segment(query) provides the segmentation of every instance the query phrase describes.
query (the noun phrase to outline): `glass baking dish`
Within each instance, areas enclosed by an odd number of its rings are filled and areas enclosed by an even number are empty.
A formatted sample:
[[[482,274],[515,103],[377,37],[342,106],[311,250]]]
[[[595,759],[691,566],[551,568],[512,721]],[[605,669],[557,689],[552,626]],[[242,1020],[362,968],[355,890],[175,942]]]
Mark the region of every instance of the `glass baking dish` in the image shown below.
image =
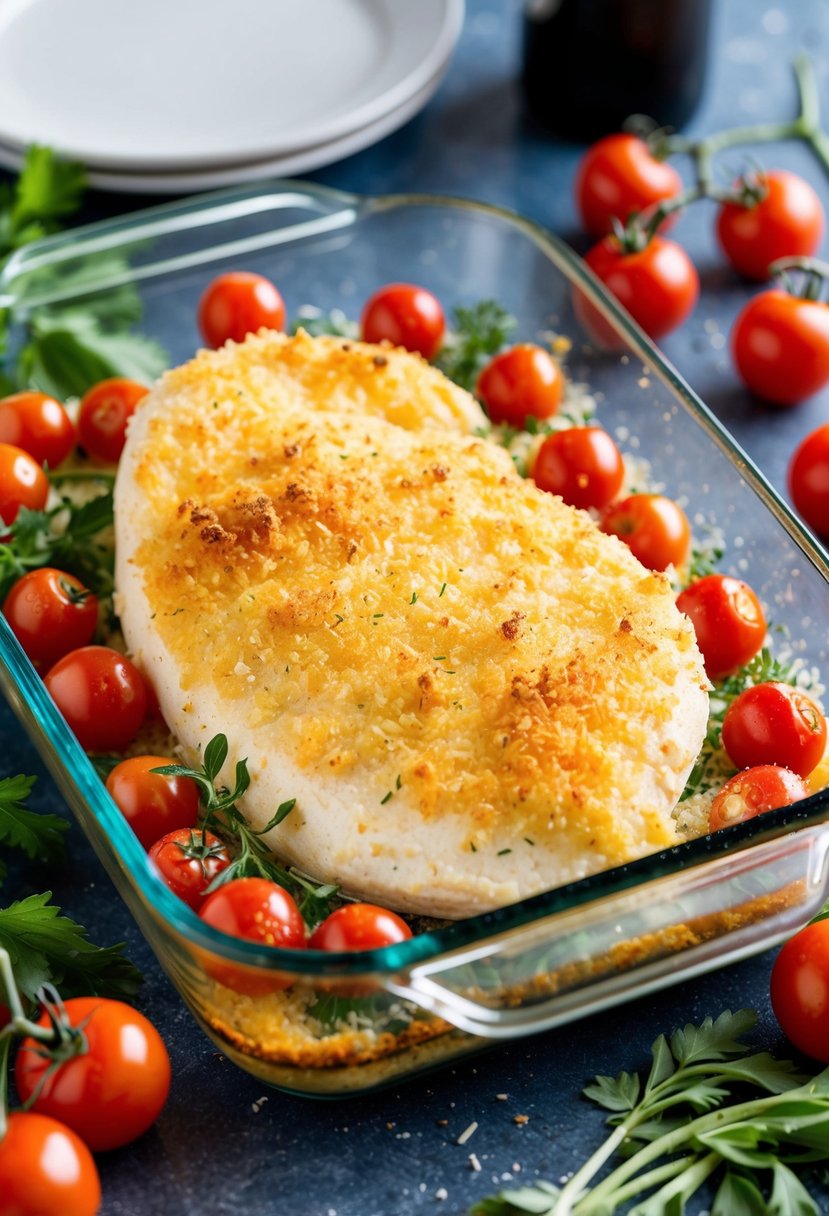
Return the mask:
[[[281,951],[226,937],[206,926],[163,885],[5,624],[0,617],[0,684],[167,972],[206,1032],[228,1056],[264,1081],[297,1093],[332,1096],[369,1090],[499,1040],[557,1025],[761,949],[805,922],[822,905],[829,877],[829,793],[494,912],[423,932],[400,945],[362,954]],[[197,347],[196,302],[209,279],[228,268],[256,270],[277,282],[293,317],[304,304],[357,317],[362,301],[384,281],[419,281],[450,307],[494,297],[516,317],[523,341],[558,335],[569,341],[567,374],[590,388],[604,426],[623,440],[623,448],[650,463],[654,480],[687,507],[696,529],[721,528],[728,544],[721,570],[747,578],[767,606],[775,629],[808,664],[826,671],[829,585],[824,554],[700,401],[563,243],[532,223],[497,208],[463,200],[421,196],[361,198],[314,186],[284,182],[188,200],[43,240],[12,257],[0,279],[0,306],[12,310],[11,359],[19,349],[31,309],[57,303],[101,303],[126,280],[136,285],[143,304],[142,331],[164,343],[174,363],[187,359]],[[210,977],[220,963],[242,965],[266,987],[273,972],[294,981],[288,990],[243,997]],[[574,290],[587,297],[619,339],[613,354],[595,349],[573,310]]]

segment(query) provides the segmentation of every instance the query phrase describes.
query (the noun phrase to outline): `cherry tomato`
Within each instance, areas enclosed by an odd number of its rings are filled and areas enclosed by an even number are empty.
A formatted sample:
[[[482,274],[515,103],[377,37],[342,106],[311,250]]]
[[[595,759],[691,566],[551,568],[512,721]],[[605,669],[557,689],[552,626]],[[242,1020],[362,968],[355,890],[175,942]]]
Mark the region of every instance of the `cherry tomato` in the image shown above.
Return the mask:
[[[676,606],[691,619],[709,678],[715,680],[730,674],[748,662],[762,647],[767,631],[767,626],[762,608],[752,588],[740,579],[718,574],[711,574],[692,583],[679,594]]]
[[[283,298],[274,284],[263,276],[252,272],[236,271],[220,275],[209,284],[200,298],[197,314],[198,324],[205,343],[213,349],[223,346],[227,341],[243,342],[247,336],[263,329],[284,330],[286,312]]]
[[[690,527],[685,513],[673,500],[658,494],[636,494],[610,506],[601,520],[602,530],[617,537],[624,542],[643,565],[654,571],[663,571],[670,565],[681,567],[687,559],[690,542]]]
[[[120,751],[134,739],[144,719],[146,704],[146,687],[140,672],[130,660],[115,650],[101,646],[87,646],[72,651],[59,660],[45,675],[45,685],[68,724],[86,750],[97,752]]]
[[[128,423],[138,404],[149,392],[147,387],[129,379],[114,377],[100,382],[92,387],[81,399],[78,418],[78,443],[90,457],[109,463],[117,463],[124,448]]]
[[[246,939],[262,945],[299,950],[307,945],[304,921],[291,895],[278,884],[259,878],[243,878],[229,881],[207,896],[198,915],[209,925],[229,935]],[[263,971],[216,960],[214,955],[205,960],[205,968],[212,977],[224,986],[248,995],[259,995],[288,988],[294,979],[290,975]]]
[[[90,642],[97,626],[98,614],[98,599],[73,576],[51,567],[43,567],[28,572],[12,586],[5,600],[2,610],[13,632],[28,656],[38,669],[47,669],[67,653]]]
[[[788,476],[789,490],[796,509],[806,522],[819,536],[829,537],[829,424],[824,424],[806,436],[796,450],[789,465]]]
[[[88,1049],[53,1067],[36,1040],[24,1037],[17,1054],[14,1078],[20,1099],[26,1102],[36,1093],[33,1110],[67,1124],[94,1152],[120,1147],[139,1137],[155,1122],[167,1099],[171,1073],[167,1050],[155,1027],[139,1012],[124,1002],[96,997],[67,999],[64,1006],[71,1026],[82,1028]],[[51,1023],[45,1011],[36,1024],[47,1028]]]
[[[42,510],[46,503],[49,491],[49,482],[42,468],[27,452],[11,444],[0,443],[0,518],[7,525],[14,522],[22,506],[34,511]]]
[[[829,381],[829,305],[793,296],[782,290],[774,289],[755,296],[740,312],[731,333],[731,349],[737,370],[745,385],[760,397],[776,405],[791,406],[816,393]]]
[[[618,133],[602,138],[588,149],[580,163],[575,184],[576,203],[585,228],[593,235],[600,237],[612,231],[613,217],[625,222],[632,212],[641,212],[680,193],[682,186],[681,178],[672,166],[655,158],[644,141],[630,134]],[[666,219],[662,227],[667,228],[670,222]]]
[[[749,206],[732,203],[723,204],[719,209],[716,228],[719,242],[730,264],[746,277],[763,281],[769,278],[768,267],[776,259],[789,256],[809,256],[818,249],[824,226],[824,211],[817,194],[805,180],[792,173],[779,170],[759,174],[759,184],[766,189],[765,197]]]
[[[28,1112],[15,1112],[9,1115],[7,1132],[0,1144],[0,1213],[5,1216],[94,1216],[100,1209],[101,1190],[98,1172],[89,1149],[68,1126],[40,1114]]]
[[[737,823],[744,822],[769,811],[790,805],[808,796],[809,792],[802,778],[786,768],[773,765],[760,765],[743,771],[728,780],[712,801],[709,816],[709,830],[713,832]]]
[[[148,849],[166,833],[179,829],[193,828],[197,822],[199,807],[199,792],[197,784],[189,777],[163,775],[152,770],[177,763],[174,759],[155,755],[143,755],[129,758],[116,765],[108,775],[105,786],[143,846]]]
[[[477,380],[476,393],[484,404],[490,419],[495,424],[505,424],[520,429],[524,428],[528,417],[546,419],[556,414],[563,396],[564,378],[559,365],[545,349],[532,344],[518,344],[496,355],[482,370]]]
[[[726,752],[737,768],[744,768],[770,764],[783,766],[805,778],[823,758],[826,742],[826,722],[819,708],[805,692],[783,683],[769,682],[746,688],[730,705],[723,720],[722,739]]]
[[[421,287],[412,284],[394,283],[383,287],[370,297],[363,310],[361,320],[361,333],[364,341],[375,343],[385,340],[406,350],[419,353],[426,359],[433,359],[441,347],[445,328],[445,318],[441,304],[433,294]]]
[[[612,502],[621,488],[624,478],[624,464],[618,448],[612,438],[600,427],[571,427],[547,436],[538,451],[532,471],[533,479],[540,489],[559,495],[565,502],[574,507],[602,510]]]
[[[75,426],[63,406],[53,398],[43,393],[34,391],[22,391],[0,399],[0,442],[11,444],[26,451],[39,465],[46,464],[54,470],[68,457],[75,445]]]
[[[309,941],[310,948],[328,951],[372,950],[409,939],[412,935],[410,928],[397,914],[384,908],[366,903],[352,903],[343,905],[332,913],[316,928]]]
[[[162,878],[171,891],[196,911],[200,909],[206,896],[206,890],[215,877],[229,866],[231,860],[226,845],[212,832],[183,828],[169,832],[156,841],[149,850],[149,856],[156,866]]]
[[[676,243],[654,236],[642,250],[626,253],[615,236],[608,236],[592,247],[585,256],[585,262],[651,338],[658,339],[681,325],[693,309],[699,293],[699,279],[696,269],[684,249]],[[616,335],[583,296],[576,294],[576,308],[581,320],[602,345],[615,345]]]
[[[796,1047],[807,1055],[824,1063],[829,1063],[829,920],[824,919],[806,926],[784,944],[773,966],[770,984],[772,1008],[783,1032]]]

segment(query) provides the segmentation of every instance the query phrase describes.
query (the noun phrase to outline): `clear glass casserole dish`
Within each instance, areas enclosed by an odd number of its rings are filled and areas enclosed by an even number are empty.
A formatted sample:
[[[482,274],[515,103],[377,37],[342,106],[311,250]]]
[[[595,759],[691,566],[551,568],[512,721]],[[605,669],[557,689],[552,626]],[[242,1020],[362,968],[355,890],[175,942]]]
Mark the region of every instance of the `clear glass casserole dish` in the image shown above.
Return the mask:
[[[205,1031],[228,1056],[269,1084],[309,1095],[349,1094],[392,1082],[487,1044],[565,1022],[763,948],[801,924],[820,907],[829,884],[829,793],[491,913],[420,933],[402,944],[360,954],[281,951],[226,937],[205,925],[163,885],[1,617],[0,683],[159,959]],[[825,556],[698,399],[566,246],[534,224],[491,206],[435,197],[360,198],[313,186],[277,183],[166,206],[41,241],[11,258],[0,281],[0,306],[13,310],[11,357],[21,345],[31,310],[56,303],[99,304],[127,280],[138,287],[143,306],[142,332],[160,340],[178,363],[197,348],[196,303],[205,285],[222,269],[253,269],[278,283],[293,317],[304,304],[357,317],[362,301],[383,282],[416,280],[452,307],[494,297],[516,317],[523,341],[554,331],[572,343],[566,362],[570,379],[588,384],[607,430],[627,436],[626,448],[649,462],[661,487],[689,508],[695,527],[722,527],[728,545],[721,570],[747,578],[807,664],[826,669],[829,586]],[[285,992],[241,997],[209,976],[221,961],[249,968],[252,976],[285,975],[294,982]],[[612,355],[592,348],[572,304],[576,288],[598,309],[620,341]]]

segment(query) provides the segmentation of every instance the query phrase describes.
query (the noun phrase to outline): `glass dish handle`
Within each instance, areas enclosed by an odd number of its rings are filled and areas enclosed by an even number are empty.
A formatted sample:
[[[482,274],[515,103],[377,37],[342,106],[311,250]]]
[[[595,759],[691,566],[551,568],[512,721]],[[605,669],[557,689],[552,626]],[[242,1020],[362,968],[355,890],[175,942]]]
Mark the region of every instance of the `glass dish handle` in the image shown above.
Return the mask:
[[[0,275],[0,308],[32,308],[78,300],[79,296],[103,291],[204,265],[242,259],[260,250],[349,228],[367,203],[353,195],[324,187],[281,181],[268,190],[258,185],[185,200],[141,211],[139,220],[129,214],[43,239],[12,254]]]
[[[758,844],[605,899],[497,936],[483,946],[470,946],[413,967],[404,977],[388,980],[386,987],[397,997],[412,1002],[468,1033],[488,1039],[505,1039],[550,1028],[675,983],[678,969],[685,978],[763,950],[797,930],[820,910],[829,893],[829,825],[821,824]]]

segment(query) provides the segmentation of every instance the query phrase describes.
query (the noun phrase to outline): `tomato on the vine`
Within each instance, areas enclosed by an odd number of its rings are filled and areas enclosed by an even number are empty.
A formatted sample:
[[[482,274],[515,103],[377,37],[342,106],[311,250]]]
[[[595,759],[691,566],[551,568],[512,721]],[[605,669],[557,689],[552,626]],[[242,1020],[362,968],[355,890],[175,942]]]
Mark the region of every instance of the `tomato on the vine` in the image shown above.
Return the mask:
[[[806,926],[784,944],[773,966],[770,985],[772,1008],[783,1032],[798,1050],[819,1061],[829,1064],[829,919],[822,919]]]
[[[177,763],[172,758],[155,755],[143,755],[128,758],[115,766],[107,777],[106,788],[143,846],[148,849],[166,833],[195,827],[199,810],[199,790],[195,781],[185,776],[164,775],[153,770]]]
[[[564,377],[557,361],[542,347],[528,343],[515,345],[494,356],[483,368],[477,379],[476,392],[486,409],[490,420],[496,424],[505,424],[520,429],[524,428],[528,417],[543,420],[556,414],[564,394]]]
[[[600,526],[607,533],[616,536],[625,543],[643,565],[654,571],[663,571],[669,566],[681,567],[687,559],[691,535],[689,522],[682,508],[673,500],[659,494],[634,494],[610,506],[603,515]]]
[[[696,269],[684,249],[675,242],[654,235],[642,248],[628,253],[616,235],[604,237],[585,254],[585,262],[651,338],[658,339],[681,325],[693,309],[699,293],[699,279]],[[588,330],[603,345],[614,345],[615,338],[608,325],[580,293],[576,295],[577,312]]]
[[[0,519],[7,525],[13,523],[22,507],[36,511],[42,510],[46,504],[49,491],[49,481],[40,464],[23,449],[8,443],[0,443]]]
[[[573,426],[547,436],[538,451],[532,470],[532,478],[540,489],[559,495],[569,506],[603,510],[619,494],[624,478],[624,463],[618,448],[609,434],[601,428],[593,426]]]
[[[11,1112],[6,1133],[0,1143],[0,1213],[22,1216],[95,1216],[101,1206],[101,1188],[97,1168],[88,1147],[70,1128],[52,1118],[34,1112]]]
[[[216,349],[231,340],[240,344],[248,336],[264,328],[279,331],[284,329],[286,314],[285,303],[277,287],[268,278],[253,272],[235,271],[221,274],[209,283],[200,298],[197,311],[197,320],[201,334],[207,346]]]
[[[750,661],[761,650],[767,631],[767,625],[761,605],[752,588],[742,580],[721,574],[711,574],[693,582],[680,593],[677,599],[677,607],[691,619],[708,676],[712,680],[725,677]]]
[[[199,912],[201,919],[221,932],[263,945],[291,949],[306,947],[306,933],[303,918],[292,896],[278,884],[261,878],[251,877],[231,880],[208,895]],[[240,993],[258,995],[287,988],[293,983],[293,976],[225,962],[212,955],[205,958],[205,969],[218,982]]]
[[[34,1111],[61,1121],[77,1133],[94,1152],[121,1147],[141,1135],[155,1122],[167,1099],[171,1074],[169,1056],[160,1035],[146,1017],[126,1003],[99,997],[80,997],[63,1002],[69,1024],[82,1030],[87,1048],[54,1066],[37,1039],[23,1038],[18,1051],[15,1068],[15,1083],[22,1102],[33,1098]],[[51,1026],[50,1015],[45,1011],[36,1024],[45,1027]]]
[[[729,757],[737,768],[746,768],[769,764],[782,766],[806,778],[823,757],[826,745],[827,730],[824,716],[812,699],[802,690],[784,683],[768,682],[748,687],[728,707],[723,721],[722,742]]]
[[[90,643],[99,619],[97,597],[72,575],[50,567],[42,567],[28,572],[13,585],[6,597],[2,609],[10,627],[31,661],[40,669],[46,669],[70,651]]]
[[[735,201],[724,203],[719,209],[716,228],[719,242],[730,264],[745,277],[763,281],[769,278],[769,265],[779,258],[812,255],[819,245],[824,226],[824,212],[821,202],[811,185],[796,174],[781,170],[758,173],[756,183],[750,183],[746,189],[747,206]]]
[[[55,469],[68,457],[75,445],[75,427],[67,412],[59,402],[45,393],[34,391],[22,391],[0,399],[0,442],[13,445],[24,450],[39,464],[47,464],[50,469]]]
[[[147,699],[145,682],[140,672],[128,658],[111,648],[100,646],[85,646],[70,652],[49,669],[45,677],[44,684],[83,748],[95,752],[120,751],[134,739],[144,719]]]
[[[747,387],[763,399],[780,406],[794,405],[817,392],[829,382],[829,305],[821,301],[801,298],[779,289],[770,289],[753,298],[738,315],[731,333],[731,348],[737,371]]]
[[[759,765],[740,772],[727,781],[714,797],[709,812],[709,830],[713,832],[751,819],[759,815],[791,804],[807,797],[810,792],[802,778],[787,768],[775,765]]]
[[[633,212],[639,213],[679,194],[682,189],[682,181],[676,170],[669,164],[656,158],[645,141],[631,134],[617,133],[606,136],[590,146],[580,162],[575,184],[576,201],[584,226],[592,235],[602,236],[612,231],[612,222],[615,218],[624,223]],[[666,218],[663,225],[666,229],[670,221]]]
[[[127,426],[138,404],[150,392],[147,387],[135,381],[121,377],[114,377],[102,381],[91,387],[81,400],[78,417],[78,442],[89,457],[109,463],[117,463],[125,446]]]
[[[192,828],[181,828],[166,833],[151,846],[148,855],[157,868],[163,880],[173,893],[198,912],[206,897],[207,889],[218,874],[222,873],[232,862],[225,843],[213,833]]]
[[[445,327],[445,316],[440,302],[431,292],[417,285],[405,283],[392,283],[381,288],[371,296],[364,306],[361,317],[361,335],[364,341],[372,343],[387,341],[430,360],[439,352],[442,343]]]
[[[309,942],[310,948],[329,951],[373,950],[409,939],[412,935],[410,927],[395,913],[382,907],[365,903],[348,903],[335,910],[314,930]]]
[[[796,509],[806,522],[819,536],[829,537],[829,422],[812,431],[798,446],[789,464],[788,475],[789,490]]]

